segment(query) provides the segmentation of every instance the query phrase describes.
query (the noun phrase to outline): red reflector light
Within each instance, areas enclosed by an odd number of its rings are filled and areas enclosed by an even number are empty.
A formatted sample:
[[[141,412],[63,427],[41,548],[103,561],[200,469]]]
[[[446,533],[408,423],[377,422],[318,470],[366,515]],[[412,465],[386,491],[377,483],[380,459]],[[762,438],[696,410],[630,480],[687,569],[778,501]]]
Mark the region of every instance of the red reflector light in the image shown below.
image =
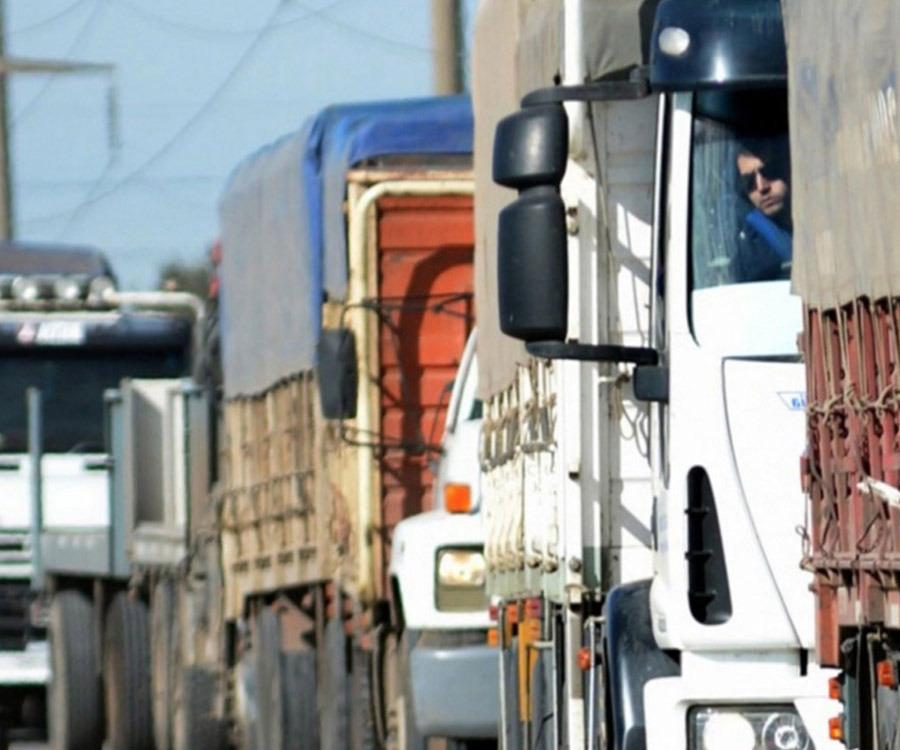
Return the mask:
[[[496,605],[489,605],[489,617],[492,622],[497,622],[499,618],[499,607]]]
[[[887,659],[877,663],[876,668],[877,682],[879,686],[890,688],[892,689],[897,687],[897,681],[895,665],[892,660]]]
[[[843,716],[838,716],[829,719],[828,724],[829,738],[838,741],[843,741]]]
[[[586,671],[590,670],[593,665],[592,653],[590,647],[583,647],[578,650],[576,659],[579,669]]]
[[[839,678],[834,677],[829,679],[828,684],[828,690],[829,698],[833,700],[842,700],[842,686]]]
[[[542,615],[542,602],[540,598],[527,599],[525,603],[525,615],[527,618],[540,619]]]

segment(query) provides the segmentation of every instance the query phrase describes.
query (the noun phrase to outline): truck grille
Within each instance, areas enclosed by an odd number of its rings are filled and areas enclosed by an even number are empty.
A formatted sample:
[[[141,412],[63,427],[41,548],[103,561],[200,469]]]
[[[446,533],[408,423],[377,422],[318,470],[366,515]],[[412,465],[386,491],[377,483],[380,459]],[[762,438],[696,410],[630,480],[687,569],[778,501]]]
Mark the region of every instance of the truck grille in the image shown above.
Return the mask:
[[[4,533],[0,533],[0,566],[7,564],[18,564],[29,563],[31,558],[29,544],[29,534],[26,532],[8,532]]]
[[[30,594],[29,581],[11,581],[0,582],[0,650],[23,650],[26,646],[29,628],[29,612]]]

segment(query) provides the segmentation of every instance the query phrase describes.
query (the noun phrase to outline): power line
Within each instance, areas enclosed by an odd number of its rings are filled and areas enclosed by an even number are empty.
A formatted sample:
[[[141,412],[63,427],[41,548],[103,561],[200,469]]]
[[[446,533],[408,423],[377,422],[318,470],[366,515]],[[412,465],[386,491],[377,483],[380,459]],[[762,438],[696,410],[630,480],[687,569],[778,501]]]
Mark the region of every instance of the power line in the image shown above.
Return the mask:
[[[86,36],[101,13],[107,6],[108,0],[97,0],[95,5],[67,50],[62,57],[66,59],[71,58]],[[51,74],[37,93],[15,116],[9,126],[11,130],[21,123],[34,109],[37,104],[46,94],[57,79],[58,74]]]
[[[54,14],[32,24],[8,31],[10,35],[20,35],[36,31],[51,25],[65,17],[69,16],[92,0],[77,0],[62,10]]]
[[[84,200],[71,212],[57,239],[61,238],[88,207],[130,183],[145,171],[168,154],[174,146],[212,107],[221,95],[225,91],[271,30],[273,24],[283,7],[283,0],[277,0],[275,7],[262,28],[248,45],[219,85],[198,109],[169,139],[166,143],[140,165],[107,189],[101,191],[101,187],[111,169],[113,162],[109,161]],[[336,5],[344,0],[335,0],[332,5]]]
[[[259,33],[263,27],[252,27],[241,29],[215,28],[207,25],[201,26],[170,18],[147,8],[134,0],[117,0],[117,7],[124,8],[145,21],[160,28],[206,36],[247,36]],[[342,0],[324,8],[316,9],[297,3],[304,12],[301,16],[285,19],[272,26],[276,28],[286,27],[322,14],[348,0]]]
[[[400,48],[419,53],[431,55],[433,51],[433,47],[427,46],[417,45],[374,33],[360,28],[332,17],[323,15],[322,20],[335,27],[357,36],[393,49]]]
[[[274,28],[281,28],[314,18],[359,37],[388,46],[393,49],[402,48],[419,53],[428,54],[432,51],[431,47],[417,45],[371,32],[325,14],[344,2],[343,0],[320,9],[313,9],[298,3],[299,7],[306,12],[302,16],[286,19],[274,25]],[[169,18],[146,8],[132,0],[117,0],[117,6],[127,9],[152,24],[177,31],[209,36],[245,36],[259,32],[260,28],[236,29],[211,28],[187,23]]]

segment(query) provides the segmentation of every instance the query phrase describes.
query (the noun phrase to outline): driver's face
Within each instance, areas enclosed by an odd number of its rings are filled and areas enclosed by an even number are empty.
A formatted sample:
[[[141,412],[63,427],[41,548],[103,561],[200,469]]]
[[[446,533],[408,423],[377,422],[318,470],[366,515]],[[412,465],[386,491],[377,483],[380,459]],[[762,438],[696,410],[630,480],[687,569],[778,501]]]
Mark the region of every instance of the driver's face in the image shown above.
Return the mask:
[[[760,158],[751,154],[742,154],[737,157],[737,167],[742,179],[742,184],[748,197],[755,207],[770,217],[777,215],[785,209],[789,190],[788,184],[780,177],[769,170]]]

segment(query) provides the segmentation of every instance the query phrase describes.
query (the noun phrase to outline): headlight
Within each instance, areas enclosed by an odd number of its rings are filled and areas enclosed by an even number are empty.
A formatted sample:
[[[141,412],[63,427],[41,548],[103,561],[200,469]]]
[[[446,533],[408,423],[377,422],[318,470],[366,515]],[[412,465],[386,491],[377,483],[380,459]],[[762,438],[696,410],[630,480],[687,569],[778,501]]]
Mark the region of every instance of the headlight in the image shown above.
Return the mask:
[[[483,554],[479,551],[471,550],[441,550],[438,554],[438,583],[443,586],[466,587],[483,587],[485,582],[485,562]]]
[[[54,294],[57,299],[64,301],[71,302],[78,301],[82,295],[83,291],[83,285],[80,279],[73,277],[59,277],[54,282]]]
[[[39,282],[36,278],[31,277],[19,276],[12,281],[11,290],[14,297],[18,300],[24,302],[32,302],[38,300],[41,295],[41,290]]]
[[[442,549],[437,552],[436,569],[436,605],[438,610],[447,611],[476,611],[487,608],[485,593],[485,559],[481,550],[471,549]]]
[[[722,706],[714,707],[694,707],[689,714],[689,750],[814,750],[814,746],[799,715],[791,705],[766,707]]]
[[[96,277],[90,281],[88,289],[88,296],[90,301],[99,303],[103,301],[105,295],[109,292],[115,291],[115,284],[111,278],[105,276]]]

